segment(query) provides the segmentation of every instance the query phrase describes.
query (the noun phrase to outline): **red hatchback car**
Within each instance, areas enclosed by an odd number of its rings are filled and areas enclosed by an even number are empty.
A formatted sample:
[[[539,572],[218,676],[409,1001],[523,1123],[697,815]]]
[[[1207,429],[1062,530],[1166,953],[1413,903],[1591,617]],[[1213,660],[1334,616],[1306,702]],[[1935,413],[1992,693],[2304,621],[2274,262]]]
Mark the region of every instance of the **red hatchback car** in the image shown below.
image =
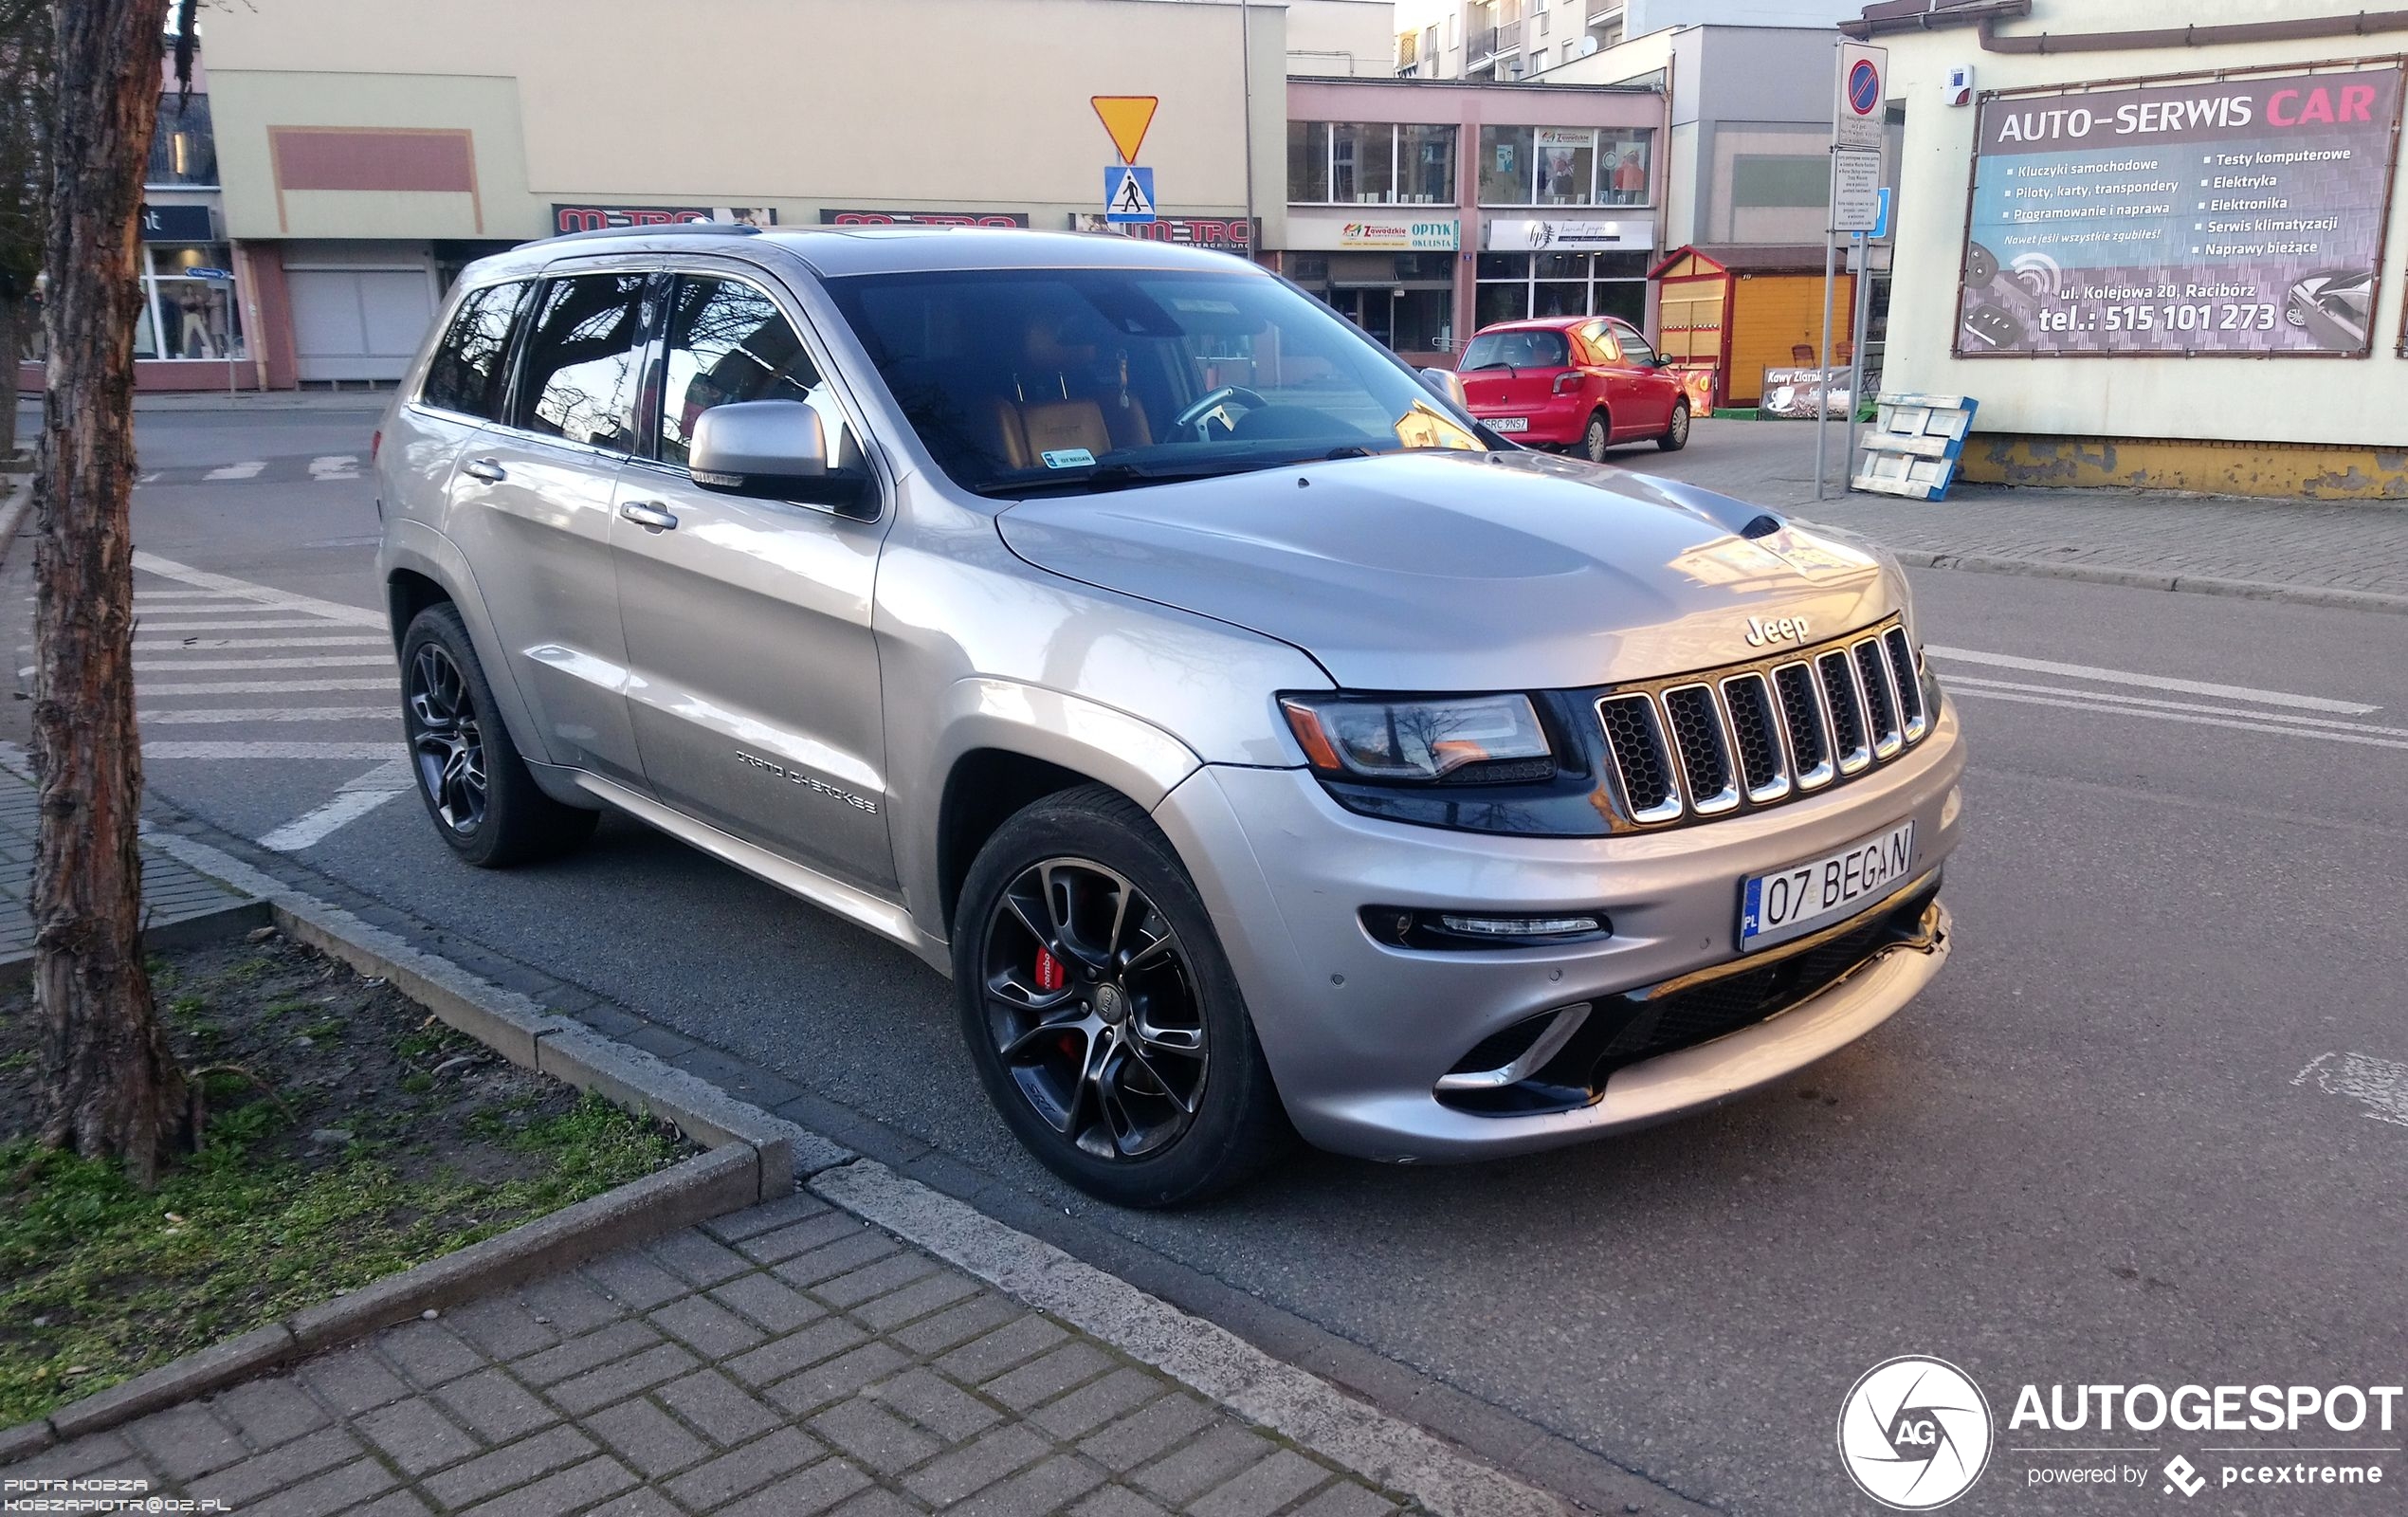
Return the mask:
[[[1467,345],[1458,367],[1473,414],[1489,428],[1527,446],[1576,448],[1591,461],[1602,461],[1612,445],[1650,440],[1668,452],[1687,446],[1691,411],[1681,383],[1639,332],[1617,318],[1583,316],[1510,321],[1484,328]]]

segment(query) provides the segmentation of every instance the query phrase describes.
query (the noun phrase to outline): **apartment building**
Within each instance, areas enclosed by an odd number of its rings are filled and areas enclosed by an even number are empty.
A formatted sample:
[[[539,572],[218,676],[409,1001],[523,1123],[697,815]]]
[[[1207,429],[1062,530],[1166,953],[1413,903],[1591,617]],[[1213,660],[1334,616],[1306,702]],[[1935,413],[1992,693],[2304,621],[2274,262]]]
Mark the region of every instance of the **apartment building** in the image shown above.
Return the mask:
[[[1396,0],[1396,73],[1414,79],[1518,81],[1641,37],[1687,26],[1829,27],[1856,15],[1860,7],[1838,0]]]

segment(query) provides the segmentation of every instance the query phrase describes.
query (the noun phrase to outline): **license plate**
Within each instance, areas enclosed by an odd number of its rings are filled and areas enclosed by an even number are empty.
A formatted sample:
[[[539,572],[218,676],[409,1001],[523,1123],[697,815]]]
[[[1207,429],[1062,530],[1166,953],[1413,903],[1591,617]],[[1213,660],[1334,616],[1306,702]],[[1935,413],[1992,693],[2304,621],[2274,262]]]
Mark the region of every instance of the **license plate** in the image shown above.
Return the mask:
[[[1488,419],[1485,424],[1497,432],[1520,432],[1526,431],[1528,425],[1528,417],[1503,417]]]
[[[1740,946],[1742,952],[1794,938],[1846,916],[1895,887],[1909,875],[1914,856],[1914,823],[1910,821],[1825,856],[1744,880],[1742,884]]]

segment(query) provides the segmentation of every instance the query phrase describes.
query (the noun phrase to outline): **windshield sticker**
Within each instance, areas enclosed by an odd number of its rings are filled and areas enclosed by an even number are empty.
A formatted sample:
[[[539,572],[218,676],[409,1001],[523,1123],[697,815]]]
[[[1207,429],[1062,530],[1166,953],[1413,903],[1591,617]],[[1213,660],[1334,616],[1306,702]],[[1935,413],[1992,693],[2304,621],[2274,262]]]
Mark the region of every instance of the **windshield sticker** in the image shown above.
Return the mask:
[[[1239,314],[1239,308],[1235,302],[1224,300],[1188,297],[1174,297],[1170,302],[1173,308],[1179,311],[1231,316]]]
[[[1092,466],[1097,462],[1091,451],[1085,448],[1046,451],[1041,454],[1044,464],[1050,468],[1062,468]]]

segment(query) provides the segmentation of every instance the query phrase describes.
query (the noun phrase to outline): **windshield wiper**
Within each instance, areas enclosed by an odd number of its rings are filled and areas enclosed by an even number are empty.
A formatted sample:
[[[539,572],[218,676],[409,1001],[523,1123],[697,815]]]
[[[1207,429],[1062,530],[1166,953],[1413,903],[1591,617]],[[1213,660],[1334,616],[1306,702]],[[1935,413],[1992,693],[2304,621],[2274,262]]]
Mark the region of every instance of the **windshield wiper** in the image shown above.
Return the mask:
[[[1192,481],[1285,466],[1293,460],[1249,460],[1241,462],[1206,465],[1146,466],[1125,462],[1109,462],[1066,469],[1050,469],[1041,472],[1024,471],[1028,476],[991,481],[974,487],[974,494],[1011,499],[1067,490],[1111,490],[1149,484]]]

